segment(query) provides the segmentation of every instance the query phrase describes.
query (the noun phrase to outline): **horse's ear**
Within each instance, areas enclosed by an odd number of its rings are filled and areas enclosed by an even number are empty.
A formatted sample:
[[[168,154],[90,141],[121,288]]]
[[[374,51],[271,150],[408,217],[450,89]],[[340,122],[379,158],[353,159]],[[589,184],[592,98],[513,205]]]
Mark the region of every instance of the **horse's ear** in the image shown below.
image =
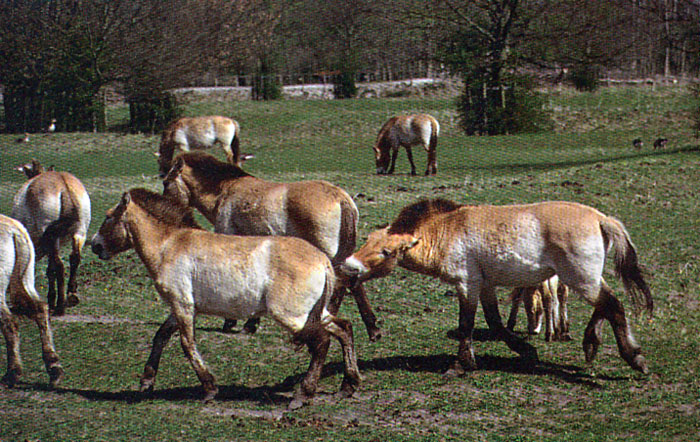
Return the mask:
[[[410,249],[416,246],[420,241],[420,237],[417,237],[411,236],[403,242],[402,246],[402,250],[405,251]]]
[[[129,192],[125,192],[122,196],[122,198],[120,204],[121,206],[126,207],[131,201],[131,197]]]
[[[171,173],[178,174],[181,172],[184,166],[185,162],[183,157],[181,156],[177,156],[174,160],[168,173],[169,174]]]

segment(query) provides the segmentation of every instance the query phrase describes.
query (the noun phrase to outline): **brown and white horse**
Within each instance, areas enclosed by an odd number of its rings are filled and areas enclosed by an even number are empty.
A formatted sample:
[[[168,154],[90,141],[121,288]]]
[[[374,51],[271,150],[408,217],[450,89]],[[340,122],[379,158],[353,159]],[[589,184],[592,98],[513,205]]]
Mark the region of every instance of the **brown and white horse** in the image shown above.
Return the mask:
[[[269,182],[250,175],[235,165],[228,164],[200,152],[179,155],[163,182],[165,194],[186,205],[196,207],[212,224],[216,232],[239,235],[277,235],[298,237],[306,240],[318,248],[329,257],[334,266],[341,264],[355,249],[359,213],[352,199],[344,190],[325,181],[303,181],[288,183]],[[376,325],[376,319],[369,305],[363,286],[357,285],[351,291],[356,301],[371,340],[377,340],[381,334]],[[347,288],[341,277],[331,305],[331,313],[336,314]]]
[[[230,118],[221,116],[202,116],[200,117],[185,117],[172,121],[163,132],[159,149],[157,153],[160,177],[164,177],[170,168],[176,151],[188,152],[194,149],[207,149],[219,144],[226,154],[228,163],[240,165],[242,161],[239,149],[240,141],[240,128],[238,122]]]
[[[160,296],[170,307],[171,314],[155,335],[152,349],[141,380],[141,391],[152,390],[163,349],[174,332],[179,330],[183,350],[204,388],[206,400],[213,399],[218,391],[214,378],[196,348],[194,333],[195,316],[201,314],[240,319],[268,314],[292,334],[295,342],[308,345],[312,360],[308,371],[290,406],[295,408],[314,395],[332,335],[340,342],[345,363],[341,394],[350,397],[360,382],[350,322],[336,317],[328,312],[326,306],[333,290],[334,272],[329,259],[312,245],[298,238],[282,237],[256,237],[224,235],[203,230],[196,224],[191,210],[164,196],[142,189],[133,189],[124,194],[120,202],[108,212],[105,220],[92,240],[92,250],[100,259],[107,260],[119,253],[134,248],[154,282]]]
[[[592,361],[601,342],[602,322],[606,318],[612,326],[621,356],[631,367],[646,373],[647,365],[626,321],[623,306],[602,279],[606,253],[613,245],[615,267],[636,307],[644,306],[651,312],[653,305],[651,294],[638,265],[636,251],[622,223],[590,207],[570,202],[546,202],[535,204],[503,206],[465,206],[446,200],[424,200],[405,207],[389,227],[373,232],[363,246],[344,263],[340,270],[360,281],[388,275],[397,265],[413,271],[437,277],[455,286],[458,293],[460,309],[458,330],[452,333],[460,339],[457,359],[450,374],[461,374],[467,369],[476,369],[476,362],[472,348],[472,334],[477,304],[480,299],[489,327],[514,350],[527,358],[536,359],[536,350],[502,326],[495,290],[496,286],[525,287],[534,286],[556,274],[562,282],[594,306],[595,310],[586,330],[583,345],[587,361]]]
[[[545,325],[545,341],[570,341],[568,312],[567,305],[569,288],[565,285],[559,283],[559,278],[555,275],[534,287],[518,288],[514,289],[509,297],[512,304],[507,326],[508,330],[514,330],[517,319],[519,307],[522,301],[527,316],[528,334],[537,334],[541,331],[543,316]]]
[[[34,284],[35,268],[35,255],[32,242],[22,223],[0,214],[0,326],[6,342],[7,356],[7,371],[1,382],[12,388],[22,373],[22,366],[19,349],[19,331],[16,315],[25,315],[35,321],[38,327],[41,341],[43,360],[50,379],[50,387],[55,387],[61,380],[64,373],[54,346],[47,305],[36,292]]]
[[[412,146],[419,144],[427,151],[428,157],[425,175],[437,174],[437,165],[436,152],[440,126],[435,118],[427,114],[414,114],[391,117],[381,128],[374,147],[377,174],[393,174],[398,153],[401,146],[405,147],[411,167],[411,174],[416,176],[416,171],[411,150]]]
[[[12,217],[22,222],[27,229],[34,244],[37,260],[48,255],[47,277],[49,282],[48,302],[55,315],[65,314],[65,308],[75,305],[79,302],[77,295],[77,273],[91,217],[91,205],[89,196],[83,184],[69,172],[45,171],[38,161],[34,160],[30,163],[17,168],[30,178],[15,195],[12,212]],[[70,273],[68,283],[68,298],[67,302],[64,281],[65,268],[60,256],[60,247],[70,241],[72,245],[72,251],[70,255]]]

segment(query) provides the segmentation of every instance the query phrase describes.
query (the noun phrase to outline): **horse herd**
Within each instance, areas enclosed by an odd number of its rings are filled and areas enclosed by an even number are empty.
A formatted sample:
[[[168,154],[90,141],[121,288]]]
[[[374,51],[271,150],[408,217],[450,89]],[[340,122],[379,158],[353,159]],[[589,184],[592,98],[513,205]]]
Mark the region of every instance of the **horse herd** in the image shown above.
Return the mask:
[[[371,341],[382,337],[362,283],[389,275],[396,266],[438,278],[456,288],[459,304],[458,326],[447,335],[459,342],[457,356],[447,375],[460,375],[478,368],[471,343],[477,306],[480,301],[490,330],[527,361],[537,361],[536,348],[512,332],[519,303],[524,301],[528,315],[528,331],[537,333],[544,312],[547,340],[569,340],[566,306],[569,289],[595,307],[584,333],[583,346],[587,362],[593,361],[600,344],[603,319],[611,323],[621,356],[632,368],[648,373],[648,367],[626,321],[624,309],[602,277],[607,252],[614,248],[614,266],[636,308],[653,309],[652,295],[639,266],[635,248],[621,222],[590,207],[566,201],[504,206],[470,206],[442,199],[423,200],[409,205],[385,228],[372,232],[363,246],[356,250],[359,211],[346,191],[325,181],[269,182],[248,174],[239,166],[248,156],[241,153],[239,123],[222,116],[177,119],[163,132],[157,160],[164,193],[131,188],[111,210],[90,242],[92,251],[103,261],[134,248],[163,301],[170,307],[170,315],[158,329],[140,383],[141,391],[152,391],[164,347],[178,330],[183,351],[199,378],[208,401],[217,395],[216,381],[198,351],[193,334],[196,314],[222,316],[226,330],[238,320],[247,320],[245,329],[254,333],[260,316],[269,315],[292,334],[294,344],[308,347],[312,362],[289,407],[297,408],[314,396],[332,337],[341,344],[345,374],[338,394],[350,397],[361,383],[351,323],[337,316],[342,300],[349,292],[355,300]],[[29,178],[14,197],[12,218],[0,215],[0,321],[7,344],[8,368],[1,382],[12,387],[22,373],[16,315],[29,316],[39,327],[44,361],[53,388],[64,375],[53,342],[49,313],[60,315],[79,302],[76,276],[90,220],[90,200],[84,186],[72,174],[44,169],[35,161],[19,168]],[[419,143],[428,151],[427,174],[437,173],[436,149],[439,125],[431,115],[394,116],[381,128],[374,148],[377,174],[393,173],[399,147],[406,147],[413,175],[416,171],[410,148]],[[44,255],[48,256],[48,304],[42,301],[34,287],[34,264]],[[506,328],[502,323],[495,291],[498,286],[513,287],[511,315]],[[72,245],[67,298],[59,248],[69,240]],[[220,145],[226,153],[227,163],[191,149],[200,149]],[[202,228],[194,219],[195,208],[214,226],[214,233]]]

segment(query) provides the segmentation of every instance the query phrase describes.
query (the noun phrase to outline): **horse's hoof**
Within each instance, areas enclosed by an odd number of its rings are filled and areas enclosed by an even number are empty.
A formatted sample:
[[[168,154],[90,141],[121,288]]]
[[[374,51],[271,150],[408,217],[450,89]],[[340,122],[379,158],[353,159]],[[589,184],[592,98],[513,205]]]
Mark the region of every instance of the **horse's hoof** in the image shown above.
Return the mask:
[[[55,389],[59,384],[62,380],[64,376],[64,369],[60,366],[54,366],[48,369],[50,382],[49,383],[50,388]]]
[[[233,333],[233,328],[237,325],[237,321],[236,320],[232,320],[226,319],[223,324],[222,327],[222,332],[225,333]]]
[[[368,330],[368,334],[370,342],[376,342],[382,337],[382,333],[381,329],[375,328],[376,329]]]
[[[291,410],[296,410],[304,406],[304,401],[300,400],[302,399],[294,398],[290,403],[288,406],[288,409]]]
[[[0,384],[4,385],[8,388],[13,388],[21,375],[21,372],[20,372],[14,371],[16,372],[7,372],[0,380]]]
[[[205,395],[203,399],[203,402],[207,403],[213,401],[218,393],[218,388],[214,388],[216,389],[210,390],[205,392]]]
[[[634,357],[630,363],[630,366],[646,375],[650,373],[649,372],[648,366],[644,357],[640,354],[639,354]]]
[[[77,295],[71,293],[67,295],[66,303],[66,307],[71,308],[77,306],[80,302],[80,300]]]
[[[455,329],[449,330],[446,334],[449,339],[452,339],[457,341],[461,341],[466,338],[465,334],[457,328]]]
[[[153,393],[154,389],[154,380],[152,379],[141,379],[139,389],[140,392],[149,394],[149,395]]]

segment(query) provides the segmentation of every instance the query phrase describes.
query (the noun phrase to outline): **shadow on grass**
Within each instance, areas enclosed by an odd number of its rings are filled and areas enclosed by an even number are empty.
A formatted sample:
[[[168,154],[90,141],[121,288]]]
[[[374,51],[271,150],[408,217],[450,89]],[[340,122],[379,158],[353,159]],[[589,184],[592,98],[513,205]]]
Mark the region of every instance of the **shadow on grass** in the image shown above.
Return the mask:
[[[510,173],[515,171],[542,170],[549,170],[557,168],[561,168],[588,165],[602,163],[609,163],[638,158],[647,158],[658,157],[681,153],[696,152],[700,152],[700,145],[689,145],[673,149],[659,150],[626,154],[602,158],[598,157],[587,160],[575,161],[545,162],[529,164],[530,163],[514,163],[506,164],[502,163],[491,165],[476,166],[471,169],[478,170],[487,170],[491,171],[504,169]],[[448,168],[454,170],[457,168]]]

